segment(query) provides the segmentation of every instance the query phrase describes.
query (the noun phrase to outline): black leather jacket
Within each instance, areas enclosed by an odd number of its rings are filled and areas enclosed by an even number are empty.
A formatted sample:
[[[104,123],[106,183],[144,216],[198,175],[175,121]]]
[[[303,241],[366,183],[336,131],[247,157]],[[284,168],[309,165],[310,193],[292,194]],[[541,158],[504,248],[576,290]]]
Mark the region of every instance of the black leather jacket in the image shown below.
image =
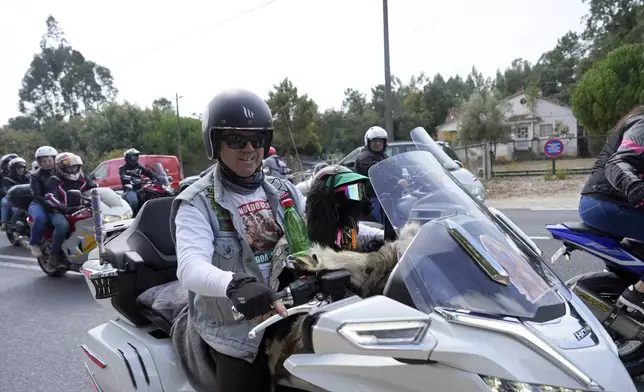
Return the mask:
[[[35,172],[30,175],[30,186],[32,194],[34,201],[42,205],[42,206],[46,206],[45,199],[44,200],[45,192],[45,185],[47,181],[52,174],[54,170],[45,170],[41,168]]]
[[[29,183],[30,181],[29,177],[27,175],[23,175],[21,176],[7,176],[2,178],[2,187],[4,192],[6,193],[12,187],[16,185],[25,184]]]
[[[119,174],[123,188],[124,187],[129,184],[132,184],[131,179],[134,178],[139,178],[140,180],[142,174],[152,179],[157,179],[156,175],[139,164],[134,165],[130,166],[126,164],[119,166]]]
[[[600,200],[611,202],[617,204],[640,208],[644,206],[644,117],[637,117],[626,124],[622,133],[615,133],[610,135],[593,167],[591,174],[582,191],[583,195]]]

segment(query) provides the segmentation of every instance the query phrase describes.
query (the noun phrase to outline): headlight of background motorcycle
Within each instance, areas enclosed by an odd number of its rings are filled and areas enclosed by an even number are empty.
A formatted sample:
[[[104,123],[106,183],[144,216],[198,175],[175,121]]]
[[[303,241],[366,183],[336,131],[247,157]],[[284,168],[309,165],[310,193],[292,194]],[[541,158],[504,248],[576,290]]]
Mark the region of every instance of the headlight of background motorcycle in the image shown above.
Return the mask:
[[[104,215],[103,218],[103,222],[106,223],[110,223],[119,221],[124,220],[131,219],[133,214],[131,213],[133,212],[129,212],[121,216],[115,215]]]
[[[501,379],[497,377],[481,376],[483,380],[488,386],[492,392],[584,392],[583,390],[545,385],[532,384],[508,380]]]

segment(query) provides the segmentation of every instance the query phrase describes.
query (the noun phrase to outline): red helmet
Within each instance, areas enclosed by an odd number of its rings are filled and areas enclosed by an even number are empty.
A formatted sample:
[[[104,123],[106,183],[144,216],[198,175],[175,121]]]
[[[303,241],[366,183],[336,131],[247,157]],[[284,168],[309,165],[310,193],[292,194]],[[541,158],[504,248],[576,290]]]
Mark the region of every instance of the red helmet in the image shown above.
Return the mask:
[[[275,148],[271,146],[269,149],[268,154],[268,156],[276,155],[277,154]]]

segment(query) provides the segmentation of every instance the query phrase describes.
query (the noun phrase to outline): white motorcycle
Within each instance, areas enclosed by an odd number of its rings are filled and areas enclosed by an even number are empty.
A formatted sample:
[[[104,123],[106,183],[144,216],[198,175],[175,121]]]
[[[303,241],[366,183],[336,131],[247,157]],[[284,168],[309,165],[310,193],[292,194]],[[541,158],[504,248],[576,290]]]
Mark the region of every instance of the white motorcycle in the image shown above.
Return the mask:
[[[591,312],[547,266],[538,247],[504,215],[474,200],[425,148],[434,142],[422,128],[416,128],[411,135],[420,150],[399,154],[377,164],[369,171],[372,185],[395,228],[412,219],[424,224],[389,276],[383,294],[366,298],[344,294],[350,276],[342,270],[314,276],[315,283],[306,290],[294,283],[280,293],[291,317],[303,317],[301,340],[304,350],[289,354],[283,366],[289,376],[279,381],[276,391],[285,386],[302,391],[424,391],[437,392],[470,391],[597,391],[636,392],[635,386],[622,365],[609,335]],[[179,305],[166,299],[185,303],[187,296],[175,280],[176,262],[168,221],[171,199],[165,198],[147,202],[130,228],[94,253],[83,267],[88,286],[100,303],[121,316],[89,331],[81,347],[86,357],[85,366],[93,389],[106,392],[141,391],[167,392],[194,391],[184,375],[168,334]],[[417,191],[403,195],[379,171],[399,172],[405,167],[412,176],[423,172]],[[249,337],[282,319],[277,315],[254,327]],[[413,208],[398,208],[401,203],[407,204],[410,196],[416,198]]]
[[[71,190],[66,192],[67,207],[75,207],[76,211],[65,216],[71,228],[62,246],[61,253],[63,257],[63,265],[56,267],[52,266],[46,261],[50,253],[53,230],[52,226],[47,226],[43,233],[44,241],[41,247],[44,256],[38,257],[38,264],[45,273],[52,277],[61,277],[69,270],[78,272],[87,260],[90,252],[97,246],[94,233],[94,225],[90,193],[95,198],[94,202],[98,202],[94,209],[100,209],[103,215],[105,224],[103,230],[107,238],[113,237],[124,231],[132,221],[132,210],[128,203],[121,199],[111,188],[98,188],[82,193],[78,190]],[[9,203],[26,211],[32,200],[31,192],[28,184],[12,187],[6,195]],[[30,229],[34,219],[29,215],[26,219],[26,225],[21,225],[12,234],[16,242],[29,250]]]

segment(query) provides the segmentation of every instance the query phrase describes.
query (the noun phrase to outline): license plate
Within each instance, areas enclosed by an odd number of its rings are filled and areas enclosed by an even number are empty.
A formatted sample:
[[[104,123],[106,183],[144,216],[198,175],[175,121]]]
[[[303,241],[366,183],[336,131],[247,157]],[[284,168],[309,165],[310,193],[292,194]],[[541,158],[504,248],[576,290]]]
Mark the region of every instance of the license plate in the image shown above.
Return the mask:
[[[567,246],[563,245],[555,252],[551,258],[551,264],[553,264],[566,253],[566,247]]]

